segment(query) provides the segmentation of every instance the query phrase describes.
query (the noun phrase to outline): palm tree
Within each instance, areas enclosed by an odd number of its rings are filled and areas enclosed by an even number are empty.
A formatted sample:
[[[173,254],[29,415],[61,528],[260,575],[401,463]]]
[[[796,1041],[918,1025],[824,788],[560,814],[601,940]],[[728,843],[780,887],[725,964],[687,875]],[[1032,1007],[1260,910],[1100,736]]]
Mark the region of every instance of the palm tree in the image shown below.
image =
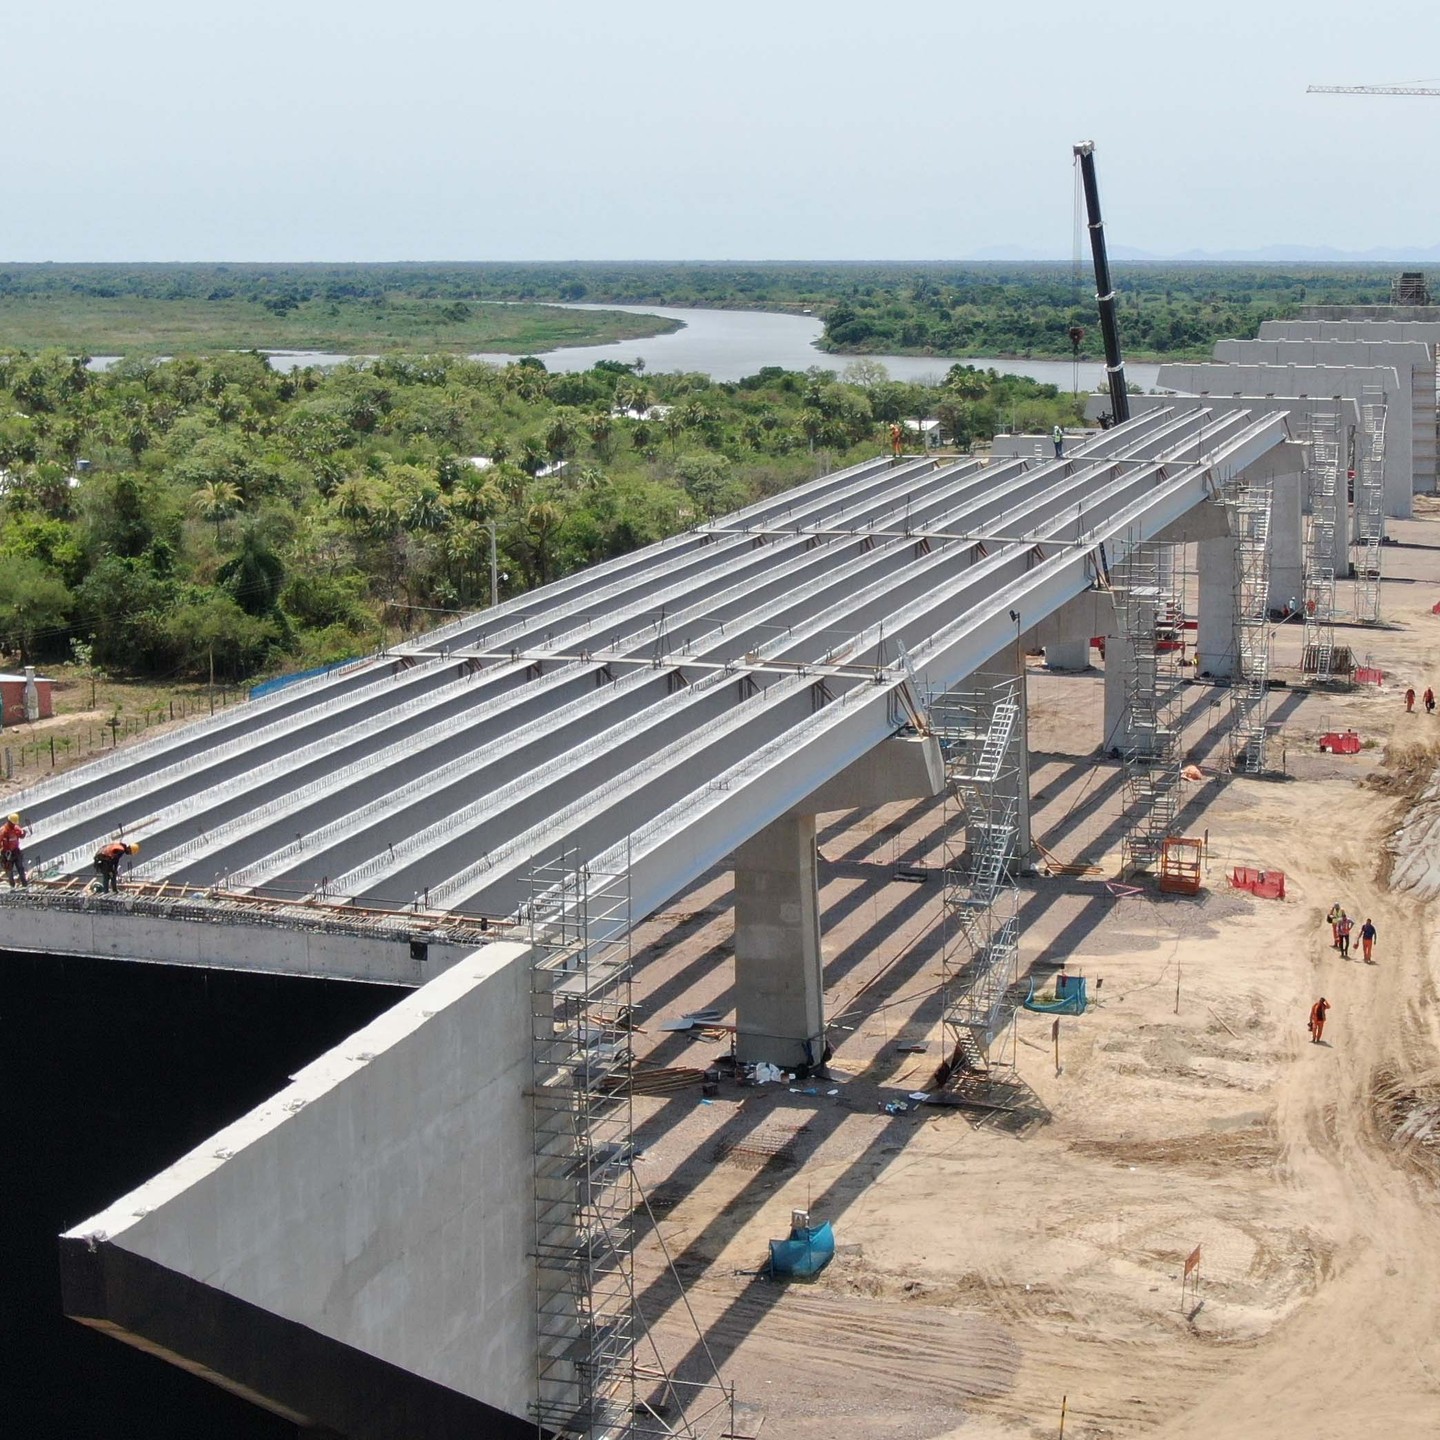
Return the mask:
[[[216,545],[220,543],[222,522],[242,507],[243,501],[238,487],[233,482],[217,479],[201,484],[193,494],[191,504],[203,520],[214,522],[216,530]]]
[[[547,453],[543,440],[532,436],[526,438],[522,444],[520,452],[519,467],[532,478],[546,465]]]
[[[586,417],[584,423],[585,429],[598,457],[603,461],[608,461],[611,453],[614,430],[614,422],[608,414],[603,412],[597,412]]]
[[[568,456],[577,442],[579,431],[574,421],[568,416],[562,413],[555,416],[547,428],[544,439],[546,452],[552,464],[557,463]]]
[[[339,518],[356,528],[363,528],[372,520],[377,506],[378,497],[374,484],[365,476],[351,476],[336,486],[331,496],[331,502]]]
[[[438,534],[447,529],[451,522],[451,516],[442,491],[437,483],[428,482],[417,487],[410,497],[402,518],[403,528],[412,533]]]
[[[548,582],[550,558],[549,547],[555,531],[564,520],[558,507],[549,501],[540,501],[530,506],[526,512],[525,525],[533,553],[536,583],[542,585]]]
[[[494,483],[479,472],[471,469],[470,473],[462,475],[456,484],[451,499],[451,508],[454,513],[467,520],[480,522],[487,521],[501,509],[504,503],[504,497]]]

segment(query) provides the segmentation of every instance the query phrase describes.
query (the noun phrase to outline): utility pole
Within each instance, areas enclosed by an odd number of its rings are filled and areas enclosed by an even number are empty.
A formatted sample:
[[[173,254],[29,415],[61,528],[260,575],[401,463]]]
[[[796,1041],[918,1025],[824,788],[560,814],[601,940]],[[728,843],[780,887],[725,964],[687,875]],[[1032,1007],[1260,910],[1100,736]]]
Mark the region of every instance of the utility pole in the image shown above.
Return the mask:
[[[490,607],[495,607],[498,603],[497,533],[495,520],[491,519],[487,522],[489,534],[490,594]]]

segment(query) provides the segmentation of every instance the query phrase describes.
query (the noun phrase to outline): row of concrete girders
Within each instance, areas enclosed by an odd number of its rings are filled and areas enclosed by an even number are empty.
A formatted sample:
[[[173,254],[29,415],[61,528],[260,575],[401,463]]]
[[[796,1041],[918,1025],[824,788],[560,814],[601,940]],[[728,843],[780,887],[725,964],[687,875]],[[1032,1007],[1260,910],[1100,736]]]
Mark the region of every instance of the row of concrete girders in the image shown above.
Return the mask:
[[[454,894],[454,904],[507,913],[523,896],[523,870],[536,853],[583,843],[609,844],[688,795],[674,780],[647,784],[647,771],[665,754],[695,787],[713,782],[750,750],[774,744],[812,701],[812,681],[786,677],[784,668],[836,659],[871,666],[897,639],[920,648],[946,605],[962,605],[966,587],[995,585],[974,536],[988,534],[1003,564],[1021,575],[1034,563],[1028,544],[1000,539],[1014,533],[1073,542],[1083,524],[1100,523],[1146,485],[1135,464],[1159,453],[1177,462],[1225,439],[1224,426],[1162,414],[1129,431],[1100,436],[1087,454],[1043,467],[860,467],[706,529],[615,575],[603,571],[558,597],[541,592],[526,607],[446,635],[446,654],[410,653],[337,678],[332,702],[322,686],[248,746],[232,722],[217,727],[213,754],[190,739],[177,763],[150,752],[132,776],[116,773],[86,809],[67,795],[64,834],[74,868],[84,868],[85,838],[125,827],[144,836],[148,872],[197,884],[234,869],[297,892],[360,873],[362,899],[404,904],[423,891]],[[756,657],[745,683],[716,688],[705,728],[694,735],[684,686],[653,701],[679,718],[636,728],[634,713],[617,714],[606,676],[655,659],[654,611],[664,605],[687,654],[666,664],[695,672]],[[497,635],[550,644],[520,658],[461,646]],[[536,742],[548,716],[571,707],[553,745]],[[777,683],[806,697],[798,703],[755,703]],[[628,579],[645,597],[627,609],[614,589]],[[25,801],[48,846],[42,795]],[[834,697],[859,684],[851,673],[827,678]],[[512,743],[517,719],[530,723],[529,748]],[[587,663],[572,658],[615,639]],[[609,592],[600,610],[589,590]],[[535,674],[558,666],[563,678]]]
[[[1381,389],[1387,406],[1387,449],[1384,472],[1386,513],[1400,519],[1410,514],[1410,494],[1437,489],[1437,389],[1440,385],[1440,313],[1432,310],[1426,320],[1316,318],[1262,322],[1258,339],[1218,341],[1213,352],[1214,364],[1161,366],[1159,385],[1164,389],[1202,396],[1232,396],[1247,400],[1322,397],[1361,402],[1367,389]]]

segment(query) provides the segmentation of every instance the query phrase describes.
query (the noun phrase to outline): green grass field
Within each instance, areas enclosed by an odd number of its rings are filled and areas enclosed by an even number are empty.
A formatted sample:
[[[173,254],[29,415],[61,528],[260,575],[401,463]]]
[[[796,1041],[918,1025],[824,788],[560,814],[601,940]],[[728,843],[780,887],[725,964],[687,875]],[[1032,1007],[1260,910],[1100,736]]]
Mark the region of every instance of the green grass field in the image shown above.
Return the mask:
[[[520,355],[566,346],[591,345],[650,336],[680,328],[672,320],[607,311],[569,310],[537,304],[491,304],[391,296],[378,300],[310,300],[278,313],[257,301],[59,295],[53,296],[0,297],[0,347],[33,351],[52,347],[92,355],[188,354],[243,349],[312,350],[345,353],[379,353],[396,350],[465,353],[492,351]]]

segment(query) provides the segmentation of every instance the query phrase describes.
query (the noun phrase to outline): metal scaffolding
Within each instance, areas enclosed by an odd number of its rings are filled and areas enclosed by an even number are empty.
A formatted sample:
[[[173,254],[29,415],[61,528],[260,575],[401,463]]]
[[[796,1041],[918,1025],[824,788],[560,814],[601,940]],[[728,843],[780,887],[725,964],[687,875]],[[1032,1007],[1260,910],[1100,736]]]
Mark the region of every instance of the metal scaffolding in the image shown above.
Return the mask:
[[[1125,692],[1124,730],[1112,739],[1123,760],[1124,811],[1129,827],[1123,842],[1122,872],[1149,868],[1159,860],[1164,841],[1172,835],[1180,803],[1180,772],[1183,759],[1181,694],[1186,643],[1184,549],[1169,544],[1144,544],[1131,547],[1124,561],[1112,570],[1110,588],[1119,634],[1107,643],[1107,664],[1112,654],[1118,659]]]
[[[1323,683],[1334,679],[1335,643],[1336,578],[1334,563],[1341,461],[1340,417],[1336,410],[1313,410],[1309,430],[1308,513],[1305,531],[1302,671]]]
[[[1361,411],[1361,449],[1356,491],[1356,529],[1354,575],[1354,608],[1356,621],[1369,624],[1379,623],[1381,608],[1381,551],[1385,530],[1383,482],[1386,412],[1382,389],[1367,386],[1363,392]]]
[[[693,1440],[734,1432],[734,1390],[718,1382],[681,1382],[669,1376],[635,1302],[634,1251],[638,1218],[646,1209],[633,1173],[631,892],[629,868],[604,875],[568,856],[532,868],[527,909],[533,952],[531,974],[536,1389],[532,1409],[538,1435],[554,1440],[632,1440],[652,1436],[683,1436]],[[635,1349],[643,1336],[654,1353],[654,1365],[639,1365]]]
[[[1235,540],[1235,590],[1236,667],[1230,689],[1232,724],[1228,738],[1231,769],[1248,774],[1262,774],[1267,768],[1270,642],[1269,597],[1269,549],[1272,490],[1269,481],[1247,482],[1227,486],[1222,495],[1230,514],[1232,534]]]
[[[998,1042],[1007,1030],[1006,997],[1017,976],[1020,896],[1015,879],[1019,850],[1023,773],[1021,750],[1024,740],[1022,676],[968,692],[951,692],[931,702],[929,725],[941,744],[946,766],[942,959],[943,1014],[950,1070],[989,1074],[1007,1061]]]

